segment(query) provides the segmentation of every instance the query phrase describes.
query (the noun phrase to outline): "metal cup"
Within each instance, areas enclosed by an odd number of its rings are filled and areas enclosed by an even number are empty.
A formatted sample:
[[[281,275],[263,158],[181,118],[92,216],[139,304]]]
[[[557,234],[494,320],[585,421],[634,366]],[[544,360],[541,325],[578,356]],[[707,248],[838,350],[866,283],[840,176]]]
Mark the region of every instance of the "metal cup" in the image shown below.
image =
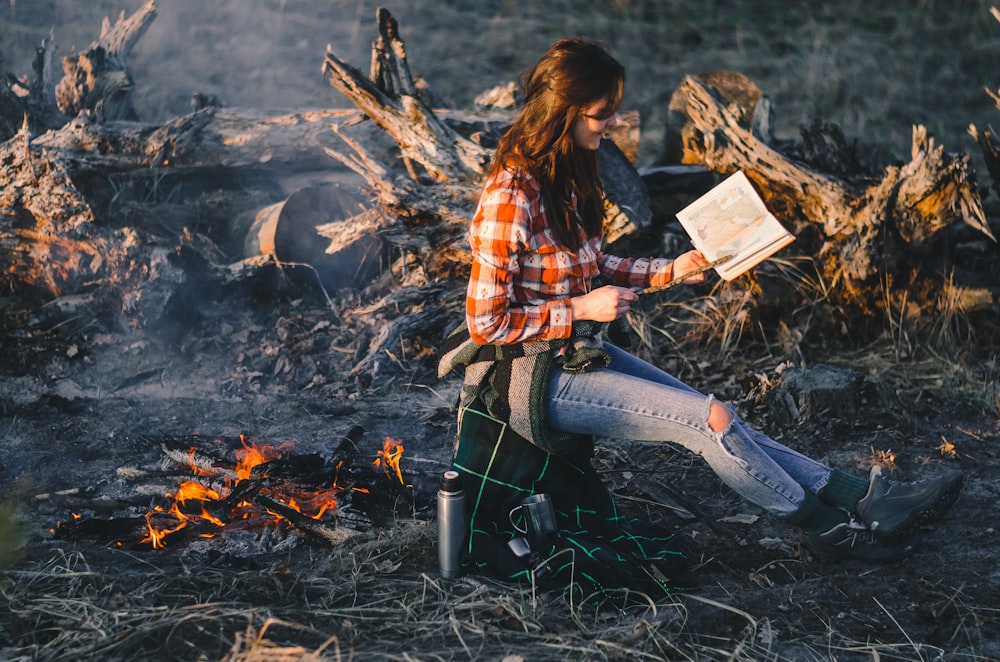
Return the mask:
[[[555,510],[549,494],[536,494],[522,500],[520,504],[512,509],[509,514],[511,525],[519,532],[527,535],[531,541],[540,541],[557,530]],[[517,520],[521,520],[524,527],[518,525],[514,514],[520,511],[521,515]]]

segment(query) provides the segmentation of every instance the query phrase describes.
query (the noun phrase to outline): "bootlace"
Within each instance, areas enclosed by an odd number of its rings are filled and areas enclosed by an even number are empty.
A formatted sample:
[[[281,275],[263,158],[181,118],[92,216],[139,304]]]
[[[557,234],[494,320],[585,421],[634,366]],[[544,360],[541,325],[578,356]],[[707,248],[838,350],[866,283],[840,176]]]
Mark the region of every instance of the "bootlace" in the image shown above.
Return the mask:
[[[878,542],[873,531],[863,522],[852,517],[847,521],[848,531],[848,535],[847,540],[852,548],[859,544],[873,545]]]

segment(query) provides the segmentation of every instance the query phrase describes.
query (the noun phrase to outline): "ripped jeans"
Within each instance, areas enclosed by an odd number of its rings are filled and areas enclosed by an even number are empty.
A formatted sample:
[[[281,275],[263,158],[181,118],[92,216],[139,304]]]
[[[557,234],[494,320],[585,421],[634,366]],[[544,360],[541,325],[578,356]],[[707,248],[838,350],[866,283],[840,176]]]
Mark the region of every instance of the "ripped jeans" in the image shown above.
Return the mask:
[[[725,484],[745,498],[777,516],[787,516],[801,507],[805,489],[815,493],[829,482],[830,468],[782,445],[750,427],[733,412],[731,424],[721,432],[714,431],[707,422],[713,397],[702,394],[667,373],[611,344],[604,343],[613,360],[607,368],[584,373],[573,374],[554,369],[549,379],[546,408],[547,424],[553,429],[602,437],[655,442],[672,442],[683,446],[702,457]]]

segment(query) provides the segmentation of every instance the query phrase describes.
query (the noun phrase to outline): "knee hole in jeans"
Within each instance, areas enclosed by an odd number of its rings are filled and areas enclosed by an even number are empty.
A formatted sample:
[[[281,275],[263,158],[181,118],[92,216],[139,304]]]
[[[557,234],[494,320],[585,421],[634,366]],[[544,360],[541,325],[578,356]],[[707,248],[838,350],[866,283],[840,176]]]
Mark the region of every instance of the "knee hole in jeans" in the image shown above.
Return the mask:
[[[714,399],[711,403],[708,420],[709,427],[715,432],[723,432],[732,423],[732,415],[727,407]]]

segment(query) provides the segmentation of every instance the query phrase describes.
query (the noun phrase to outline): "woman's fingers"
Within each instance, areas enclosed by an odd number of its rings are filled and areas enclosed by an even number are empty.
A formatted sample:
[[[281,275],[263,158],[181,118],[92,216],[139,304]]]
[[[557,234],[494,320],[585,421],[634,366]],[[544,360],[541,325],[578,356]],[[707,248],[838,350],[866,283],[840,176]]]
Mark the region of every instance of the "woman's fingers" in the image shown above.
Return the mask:
[[[573,313],[575,318],[604,322],[612,321],[628,312],[632,302],[638,298],[637,294],[630,289],[609,285],[592,291],[585,295],[573,299]]]
[[[704,272],[685,278],[685,275],[697,270],[703,268],[709,264],[707,258],[698,250],[692,250],[678,256],[675,260],[673,273],[675,278],[683,278],[683,283],[699,283],[705,281],[705,276]]]

